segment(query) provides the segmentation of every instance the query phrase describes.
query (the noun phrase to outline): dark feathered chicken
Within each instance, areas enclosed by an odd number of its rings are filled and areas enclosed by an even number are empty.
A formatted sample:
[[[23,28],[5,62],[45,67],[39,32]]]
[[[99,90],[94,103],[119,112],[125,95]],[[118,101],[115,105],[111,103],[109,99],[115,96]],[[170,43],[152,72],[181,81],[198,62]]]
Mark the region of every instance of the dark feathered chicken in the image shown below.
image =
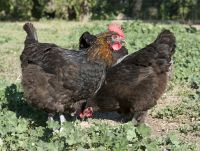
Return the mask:
[[[94,99],[88,101],[86,107],[92,107],[94,111],[116,111],[128,115],[134,116],[138,121],[142,121],[147,110],[151,108],[156,105],[157,100],[161,97],[166,87],[168,79],[168,73],[171,67],[171,58],[175,51],[175,38],[173,34],[169,30],[165,30],[159,34],[157,38],[153,43],[138,51],[125,57],[121,62],[117,64],[113,67],[109,69],[106,76],[106,80]]]
[[[82,100],[87,99],[93,97],[100,87],[105,78],[105,70],[110,67],[111,67],[114,62],[112,51],[118,51],[121,47],[124,40],[124,35],[122,31],[119,27],[112,25],[109,26],[109,31],[98,35],[95,40],[89,48],[83,51],[68,50],[61,48],[54,44],[46,43],[39,43],[37,37],[36,31],[31,23],[26,23],[24,26],[24,30],[28,33],[25,42],[25,46],[21,56],[20,57],[21,61],[22,73],[22,83],[24,91],[25,96],[28,103],[32,104],[39,108],[43,109],[51,113],[59,112],[60,113],[71,113],[75,111],[77,106],[79,106],[79,102],[82,103]]]

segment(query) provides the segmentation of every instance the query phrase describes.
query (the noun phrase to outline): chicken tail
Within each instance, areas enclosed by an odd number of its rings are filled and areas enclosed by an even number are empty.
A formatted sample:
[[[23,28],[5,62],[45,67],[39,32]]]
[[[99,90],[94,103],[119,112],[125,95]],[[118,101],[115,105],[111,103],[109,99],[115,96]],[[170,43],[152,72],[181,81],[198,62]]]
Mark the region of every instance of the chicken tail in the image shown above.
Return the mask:
[[[154,43],[157,49],[158,55],[156,62],[159,66],[159,70],[162,72],[170,72],[172,63],[172,56],[175,52],[176,44],[176,40],[174,35],[171,31],[167,30],[163,30],[158,36]]]
[[[175,45],[176,41],[174,34],[169,30],[164,29],[158,36],[156,40],[154,41],[154,45],[155,44],[159,47],[164,47],[169,49],[165,49],[165,51],[169,51],[168,53],[172,55],[175,53],[176,43]]]
[[[25,23],[23,27],[23,28],[26,32],[27,34],[25,42],[25,45],[33,44],[34,43],[38,43],[38,40],[36,30],[32,23],[28,22],[29,23]]]
[[[89,48],[92,44],[92,43],[96,41],[97,37],[96,36],[91,34],[88,32],[84,32],[81,36],[79,40],[79,49],[84,49]]]

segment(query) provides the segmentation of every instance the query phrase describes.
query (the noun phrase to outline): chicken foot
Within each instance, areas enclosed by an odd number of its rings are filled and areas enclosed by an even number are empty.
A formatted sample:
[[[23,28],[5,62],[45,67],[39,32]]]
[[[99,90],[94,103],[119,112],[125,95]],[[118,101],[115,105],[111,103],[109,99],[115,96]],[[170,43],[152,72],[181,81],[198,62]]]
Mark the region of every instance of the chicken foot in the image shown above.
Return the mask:
[[[66,119],[64,115],[63,114],[59,114],[60,123],[61,127],[59,130],[54,128],[53,131],[54,135],[56,133],[61,133],[63,130],[63,126],[62,128],[63,125],[66,121]],[[48,120],[53,121],[54,121],[54,117],[53,119],[54,115],[55,114],[50,114],[52,113],[48,114]]]
[[[147,111],[139,111],[137,112],[136,112],[128,114],[122,114],[122,120],[123,118],[122,122],[125,122],[132,121],[132,122],[135,126],[141,123],[144,123],[145,122],[145,118],[147,114]]]

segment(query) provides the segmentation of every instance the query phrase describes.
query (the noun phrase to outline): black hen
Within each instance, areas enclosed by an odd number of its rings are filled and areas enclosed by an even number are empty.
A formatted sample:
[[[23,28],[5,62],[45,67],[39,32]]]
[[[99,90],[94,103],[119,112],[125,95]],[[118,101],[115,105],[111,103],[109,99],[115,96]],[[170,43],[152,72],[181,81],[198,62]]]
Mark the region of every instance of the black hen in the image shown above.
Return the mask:
[[[140,50],[125,57],[118,63],[107,71],[106,78],[105,82],[99,91],[94,99],[88,101],[86,107],[92,107],[94,111],[99,111],[103,112],[112,111],[116,111],[123,114],[130,115],[126,117],[135,117],[137,121],[142,122],[146,113],[146,111],[156,105],[157,101],[161,96],[163,94],[167,84],[168,79],[171,66],[171,62],[172,56],[175,51],[175,38],[173,34],[169,30],[165,30],[160,33],[155,41],[151,44]]]
[[[123,41],[124,35],[121,36],[122,32],[118,33],[113,31],[111,26],[109,31],[98,35],[94,42],[93,41],[93,46],[83,51],[81,50],[79,51],[63,49],[54,44],[46,43],[39,43],[37,37],[36,31],[31,23],[26,23],[24,26],[24,30],[28,33],[25,42],[25,46],[21,56],[20,57],[21,61],[22,73],[22,83],[25,95],[27,102],[39,108],[51,113],[56,113],[54,112],[63,113],[74,113],[81,103],[86,99],[93,97],[100,87],[105,78],[105,72],[107,68],[111,67],[114,62],[112,55],[112,45],[116,43],[120,45]],[[113,39],[113,36],[118,37],[118,39]],[[116,47],[114,51],[117,51]]]

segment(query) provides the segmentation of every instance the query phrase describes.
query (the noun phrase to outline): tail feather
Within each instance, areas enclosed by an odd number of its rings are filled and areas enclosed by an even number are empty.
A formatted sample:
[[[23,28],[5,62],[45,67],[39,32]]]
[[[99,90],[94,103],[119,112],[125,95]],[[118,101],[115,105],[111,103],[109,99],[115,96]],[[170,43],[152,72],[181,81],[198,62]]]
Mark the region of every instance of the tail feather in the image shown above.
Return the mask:
[[[170,54],[173,55],[175,52],[176,44],[175,46],[176,40],[174,34],[169,30],[164,29],[158,36],[156,40],[155,39],[154,43],[159,46],[160,45],[167,45],[170,50]]]
[[[97,37],[93,35],[88,32],[84,32],[81,36],[79,40],[79,49],[83,49],[88,48],[91,46],[94,41],[96,41],[96,39]]]
[[[25,42],[25,45],[36,43],[38,42],[38,40],[36,30],[33,25],[32,23],[28,22],[29,23],[25,23],[23,27],[23,28],[26,32],[27,34]]]
[[[175,53],[176,41],[174,34],[168,30],[163,30],[158,36],[154,43],[155,44],[157,48],[158,56],[156,60],[156,62],[158,66],[159,70],[157,71],[164,72],[169,72],[171,67],[172,57],[173,54]]]

